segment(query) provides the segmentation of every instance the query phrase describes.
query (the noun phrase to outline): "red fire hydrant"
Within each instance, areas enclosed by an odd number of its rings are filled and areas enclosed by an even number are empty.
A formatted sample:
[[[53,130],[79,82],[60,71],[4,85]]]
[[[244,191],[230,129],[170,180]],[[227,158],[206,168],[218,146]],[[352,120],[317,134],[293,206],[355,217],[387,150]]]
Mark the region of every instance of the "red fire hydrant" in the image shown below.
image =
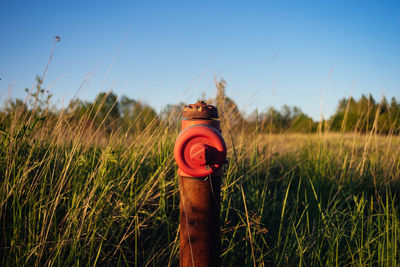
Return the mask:
[[[220,194],[222,167],[226,162],[226,146],[222,136],[216,107],[206,104],[203,100],[194,104],[185,106],[183,111],[182,130],[177,139],[174,150],[175,159],[179,168],[178,173],[180,178],[180,266],[220,266]]]

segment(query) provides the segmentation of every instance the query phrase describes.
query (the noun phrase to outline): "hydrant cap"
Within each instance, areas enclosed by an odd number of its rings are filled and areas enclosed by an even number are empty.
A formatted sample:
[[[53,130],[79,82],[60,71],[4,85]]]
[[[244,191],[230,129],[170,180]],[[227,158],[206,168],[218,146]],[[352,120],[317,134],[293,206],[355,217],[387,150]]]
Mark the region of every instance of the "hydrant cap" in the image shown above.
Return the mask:
[[[204,101],[198,101],[197,103],[193,104],[187,105],[184,107],[182,116],[185,118],[194,119],[214,119],[218,118],[218,112],[216,107],[211,105],[206,104]]]
[[[223,138],[219,132],[214,128],[203,125],[197,125],[185,129],[178,137],[175,144],[174,154],[178,167],[187,174],[193,177],[206,177],[215,173],[226,163],[226,146]]]

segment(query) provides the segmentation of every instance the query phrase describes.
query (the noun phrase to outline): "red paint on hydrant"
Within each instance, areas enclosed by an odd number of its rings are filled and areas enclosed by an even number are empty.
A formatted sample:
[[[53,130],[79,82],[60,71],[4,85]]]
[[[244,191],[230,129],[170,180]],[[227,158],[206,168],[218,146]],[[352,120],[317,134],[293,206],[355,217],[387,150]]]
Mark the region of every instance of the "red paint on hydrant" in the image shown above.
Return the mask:
[[[205,166],[208,161],[209,157],[209,151],[204,143],[197,143],[193,145],[190,150],[190,157],[191,161],[195,163],[200,164],[200,166]]]
[[[180,173],[179,174],[186,177],[205,177],[217,173],[226,161],[226,146],[223,138],[218,130],[203,123],[205,122],[200,119],[199,124],[189,127],[183,130],[178,137],[176,141],[174,152],[175,159],[179,168]],[[204,162],[199,162],[194,155],[196,151],[201,147],[198,146],[203,146]],[[206,157],[206,149],[207,153],[208,157]]]

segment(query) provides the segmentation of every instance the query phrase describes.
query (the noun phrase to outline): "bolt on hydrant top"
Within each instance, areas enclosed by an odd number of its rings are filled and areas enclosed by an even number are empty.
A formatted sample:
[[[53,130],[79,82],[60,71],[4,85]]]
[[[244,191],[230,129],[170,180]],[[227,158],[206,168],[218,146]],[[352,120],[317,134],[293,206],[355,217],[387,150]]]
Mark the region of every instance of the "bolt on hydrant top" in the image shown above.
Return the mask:
[[[185,118],[194,119],[217,119],[218,117],[218,112],[216,107],[211,105],[206,104],[204,101],[199,101],[196,103],[187,105],[184,107],[182,116]]]

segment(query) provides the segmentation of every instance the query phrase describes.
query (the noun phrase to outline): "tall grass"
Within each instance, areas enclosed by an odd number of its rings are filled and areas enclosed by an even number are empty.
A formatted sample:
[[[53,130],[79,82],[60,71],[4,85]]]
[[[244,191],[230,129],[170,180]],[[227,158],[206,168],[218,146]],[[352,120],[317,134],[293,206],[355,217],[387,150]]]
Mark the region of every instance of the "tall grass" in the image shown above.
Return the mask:
[[[166,122],[150,124],[143,132],[106,131],[102,126],[95,128],[88,123],[89,114],[71,125],[68,118],[69,113],[63,111],[55,117],[40,117],[20,111],[1,119],[0,146],[0,249],[1,265],[58,266],[100,265],[177,266],[179,259],[179,199],[176,169],[172,153],[177,130]],[[369,135],[320,133],[312,135],[298,134],[285,135],[232,133],[229,127],[222,130],[228,142],[230,162],[225,168],[221,197],[222,262],[224,266],[279,266],[308,265],[323,266],[363,265],[395,266],[399,264],[399,245],[400,223],[399,216],[400,138],[392,136],[379,136],[374,132]]]

